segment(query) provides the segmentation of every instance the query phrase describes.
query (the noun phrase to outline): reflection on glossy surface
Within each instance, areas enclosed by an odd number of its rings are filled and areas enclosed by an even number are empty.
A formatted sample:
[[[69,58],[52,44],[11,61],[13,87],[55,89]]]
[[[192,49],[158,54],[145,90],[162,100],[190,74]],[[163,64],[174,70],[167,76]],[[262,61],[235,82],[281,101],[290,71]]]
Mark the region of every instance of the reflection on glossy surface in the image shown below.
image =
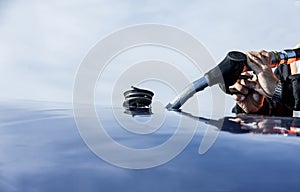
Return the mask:
[[[291,135],[300,136],[300,118],[294,117],[280,117],[272,116],[250,115],[239,115],[235,117],[225,117],[217,120],[200,117],[181,111],[178,111],[179,114],[190,117],[193,119],[212,125],[216,127],[222,131],[225,131],[233,133],[243,133],[266,134],[276,134]]]
[[[139,116],[149,116],[153,114],[151,108],[125,108],[125,109],[124,113],[129,115],[133,116],[133,117],[138,115]]]
[[[77,130],[71,110],[68,105],[64,106],[54,104],[45,106],[44,103],[31,103],[26,105],[18,106],[2,104],[0,110],[0,191],[7,192],[40,191],[46,192],[61,191],[151,191],[256,191],[299,191],[300,165],[300,140],[296,137],[285,137],[281,135],[247,134],[232,134],[233,131],[222,131],[213,147],[203,155],[198,154],[199,145],[205,132],[206,124],[199,121],[197,132],[192,141],[183,152],[170,162],[156,168],[141,170],[133,170],[118,168],[107,163],[95,156],[84,143]],[[182,114],[173,112],[167,112],[167,120],[160,129],[153,134],[140,136],[123,130],[117,123],[111,109],[100,108],[101,118],[109,131],[119,141],[133,146],[146,147],[160,143],[171,136],[176,129],[174,125]],[[293,126],[298,127],[298,119],[292,118],[269,118],[257,116],[240,116],[235,118],[226,118],[231,128],[241,124],[243,130],[269,130],[261,127],[285,128],[291,130]],[[119,110],[124,119],[133,118]],[[222,130],[229,130],[228,124],[224,124]],[[155,113],[151,116],[159,115]],[[188,132],[189,127],[185,127]]]

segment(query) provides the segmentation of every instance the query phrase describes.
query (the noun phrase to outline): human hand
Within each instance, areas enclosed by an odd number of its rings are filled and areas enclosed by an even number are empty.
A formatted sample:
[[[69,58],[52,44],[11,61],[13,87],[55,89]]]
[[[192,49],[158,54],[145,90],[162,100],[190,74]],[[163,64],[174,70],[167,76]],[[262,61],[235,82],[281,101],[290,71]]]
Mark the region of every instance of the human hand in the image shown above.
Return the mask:
[[[279,81],[276,77],[271,68],[271,54],[263,50],[258,52],[252,51],[246,53],[248,60],[247,58],[247,63],[250,68],[254,71],[257,76],[257,84],[253,87],[255,91],[266,97],[272,98],[273,95],[276,87]]]
[[[239,106],[247,113],[254,113],[258,111],[263,105],[264,97],[256,91],[251,88],[257,86],[257,79],[251,80],[249,80],[239,79],[233,86],[229,87],[229,90],[232,94],[233,99],[234,99]],[[246,72],[245,72],[241,74],[244,75],[250,76],[250,74]]]

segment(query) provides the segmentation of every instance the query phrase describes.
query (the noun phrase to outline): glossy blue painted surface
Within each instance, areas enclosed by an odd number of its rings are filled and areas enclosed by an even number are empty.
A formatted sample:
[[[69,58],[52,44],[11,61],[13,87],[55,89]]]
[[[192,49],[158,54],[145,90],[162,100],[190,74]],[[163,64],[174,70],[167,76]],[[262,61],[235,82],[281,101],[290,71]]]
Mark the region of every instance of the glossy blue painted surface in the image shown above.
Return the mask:
[[[191,142],[183,152],[174,159],[164,165],[144,170],[133,170],[120,168],[106,163],[89,150],[78,133],[71,109],[56,106],[40,107],[36,104],[32,107],[28,106],[14,106],[9,104],[0,106],[0,191],[117,191],[284,191],[299,191],[300,175],[300,138],[293,136],[286,136],[279,134],[255,134],[251,133],[237,134],[226,131],[221,131],[213,147],[203,155],[198,154],[199,145],[205,132],[205,123],[199,122],[196,134]],[[167,112],[169,120],[163,125],[162,130],[151,135],[140,138],[123,130],[117,123],[109,109],[99,109],[106,127],[115,139],[129,146],[149,147],[163,142],[173,134],[174,124],[183,113]],[[256,123],[249,123],[245,119],[261,122],[269,118],[257,117],[244,117],[244,130]],[[276,128],[284,128],[280,125],[280,118],[276,118]],[[192,117],[190,121],[196,121],[196,117]],[[128,114],[124,114],[124,119],[128,118]],[[294,121],[291,117],[285,121]]]

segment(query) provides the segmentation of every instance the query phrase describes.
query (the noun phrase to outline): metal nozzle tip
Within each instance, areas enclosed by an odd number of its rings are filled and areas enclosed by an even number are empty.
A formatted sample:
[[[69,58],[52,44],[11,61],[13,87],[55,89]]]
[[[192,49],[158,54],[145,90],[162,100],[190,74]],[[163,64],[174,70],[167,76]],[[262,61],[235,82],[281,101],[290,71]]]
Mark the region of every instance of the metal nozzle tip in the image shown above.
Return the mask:
[[[173,104],[169,103],[164,107],[168,110],[171,110],[172,109],[172,105]]]
[[[167,104],[165,108],[169,111],[182,111],[180,109],[172,108],[174,107],[170,102],[168,105]]]

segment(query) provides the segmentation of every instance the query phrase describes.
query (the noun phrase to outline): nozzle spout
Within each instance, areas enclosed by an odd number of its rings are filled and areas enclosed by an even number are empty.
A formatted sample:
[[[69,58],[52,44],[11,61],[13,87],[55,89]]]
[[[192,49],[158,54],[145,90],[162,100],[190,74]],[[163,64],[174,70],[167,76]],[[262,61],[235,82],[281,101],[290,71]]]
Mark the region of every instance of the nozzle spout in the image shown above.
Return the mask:
[[[197,92],[203,90],[208,86],[208,82],[206,78],[204,77],[201,78],[195,81],[191,84],[186,87],[173,101],[169,103],[166,107],[169,110],[177,110],[191,97]]]

